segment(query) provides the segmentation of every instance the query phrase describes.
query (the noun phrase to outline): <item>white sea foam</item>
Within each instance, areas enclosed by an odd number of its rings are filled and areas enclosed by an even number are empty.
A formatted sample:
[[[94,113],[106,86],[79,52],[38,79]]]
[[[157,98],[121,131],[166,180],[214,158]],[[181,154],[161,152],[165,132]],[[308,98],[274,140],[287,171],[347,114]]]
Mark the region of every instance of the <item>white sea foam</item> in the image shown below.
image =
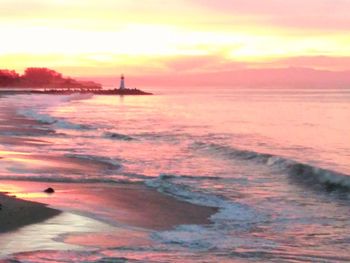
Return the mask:
[[[90,99],[95,96],[94,95],[93,93],[75,93],[70,95],[64,96],[62,96],[61,101],[64,102],[68,102],[80,100],[85,100]]]
[[[225,223],[240,224],[249,225],[260,221],[264,219],[264,216],[246,205],[229,201],[221,197],[202,192],[198,190],[194,189],[182,184],[178,184],[174,183],[169,179],[169,175],[160,175],[158,178],[145,180],[145,184],[148,186],[156,189],[160,192],[173,196],[177,198],[194,204],[211,207],[219,208],[218,212],[209,218],[214,222],[219,222],[228,221]]]
[[[64,119],[58,118],[56,118],[48,114],[42,113],[40,113],[34,110],[30,109],[22,109],[17,111],[19,114],[26,117],[37,121],[41,123],[46,124],[52,125],[56,128],[62,129],[83,130],[87,130],[92,129],[92,127],[85,125],[78,124],[72,123]]]
[[[247,237],[238,233],[230,235],[227,234],[227,230],[214,226],[210,227],[195,225],[181,225],[172,230],[156,232],[151,234],[151,237],[155,240],[164,244],[175,245],[189,249],[198,250],[202,250],[206,251],[210,249],[232,249],[237,248],[243,246],[275,246],[274,242],[266,240],[267,239]]]
[[[266,215],[246,205],[236,202],[227,200],[222,197],[202,192],[198,189],[194,189],[184,184],[177,184],[172,181],[177,178],[195,180],[197,178],[192,178],[170,175],[161,175],[155,179],[145,180],[146,185],[156,189],[160,192],[170,195],[178,199],[199,205],[218,208],[218,212],[212,215],[210,219],[213,223],[209,225],[181,225],[172,230],[155,232],[150,236],[156,241],[173,246],[175,245],[189,249],[197,250],[220,249],[230,249],[244,245],[252,245],[263,244],[268,245],[269,241],[258,238],[239,237],[240,234],[244,235],[244,233],[250,230],[253,226],[266,220]]]

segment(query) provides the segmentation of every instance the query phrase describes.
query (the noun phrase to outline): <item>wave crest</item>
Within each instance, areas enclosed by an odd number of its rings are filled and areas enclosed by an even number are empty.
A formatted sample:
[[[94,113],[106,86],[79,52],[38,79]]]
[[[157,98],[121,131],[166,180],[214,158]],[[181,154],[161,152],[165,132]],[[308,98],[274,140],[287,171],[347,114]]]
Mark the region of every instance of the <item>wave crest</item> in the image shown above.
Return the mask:
[[[208,151],[209,153],[213,153],[219,156],[230,159],[232,158],[237,159],[251,161],[272,167],[286,173],[294,179],[309,184],[313,184],[317,183],[325,186],[327,190],[350,190],[350,175],[326,169],[283,157],[271,154],[238,149],[232,147],[209,143],[195,142],[191,147],[196,150]]]
[[[60,118],[56,118],[52,116],[47,114],[39,113],[31,109],[27,109],[23,110],[19,110],[18,113],[23,116],[27,118],[35,120],[43,124],[49,124],[61,129],[82,130],[89,130],[93,129],[92,127],[85,125],[72,123],[66,120]]]
[[[251,208],[245,205],[238,203],[234,203],[227,200],[223,197],[206,193],[200,191],[183,184],[178,184],[173,182],[172,179],[178,177],[165,174],[166,175],[161,174],[161,175],[153,179],[145,180],[145,184],[150,187],[157,189],[159,192],[170,195],[178,199],[198,205],[219,208],[218,212],[210,217],[211,220],[215,221],[221,221],[238,223],[246,225],[247,224],[255,223],[262,220],[262,216],[255,211]],[[186,178],[185,176],[180,178]]]

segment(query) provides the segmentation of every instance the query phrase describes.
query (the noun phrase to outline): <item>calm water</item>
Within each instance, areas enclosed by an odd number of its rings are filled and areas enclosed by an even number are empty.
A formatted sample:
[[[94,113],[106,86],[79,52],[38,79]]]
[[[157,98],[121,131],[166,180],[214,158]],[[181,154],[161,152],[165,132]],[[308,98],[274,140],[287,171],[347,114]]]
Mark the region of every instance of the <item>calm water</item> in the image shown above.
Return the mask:
[[[167,195],[196,204],[221,208],[218,213],[211,217],[212,224],[208,226],[186,225],[167,231],[155,231],[148,233],[155,245],[147,245],[100,248],[83,252],[50,250],[58,262],[74,261],[79,262],[108,262],[123,257],[133,262],[260,262],[350,262],[350,123],[350,89],[346,90],[208,89],[185,89],[180,92],[165,89],[156,91],[157,96],[125,97],[72,95],[68,96],[13,96],[0,99],[3,107],[15,106],[17,114],[42,122],[37,126],[42,129],[53,129],[56,133],[40,135],[27,132],[26,136],[51,142],[43,146],[1,145],[2,150],[34,153],[38,155],[60,155],[85,161],[108,163],[113,169],[80,173],[49,171],[31,163],[18,165],[15,160],[2,160],[1,178],[65,182],[91,182],[142,183]],[[25,262],[45,261],[48,253],[37,252],[17,259]]]

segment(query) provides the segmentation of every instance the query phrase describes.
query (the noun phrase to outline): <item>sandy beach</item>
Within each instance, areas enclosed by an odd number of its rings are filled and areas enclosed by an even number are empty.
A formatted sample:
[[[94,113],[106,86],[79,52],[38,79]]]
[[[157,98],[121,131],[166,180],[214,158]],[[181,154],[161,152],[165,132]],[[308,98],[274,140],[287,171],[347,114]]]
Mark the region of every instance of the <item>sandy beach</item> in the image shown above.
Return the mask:
[[[13,231],[21,227],[29,224],[38,223],[59,214],[59,210],[47,207],[47,205],[36,202],[27,201],[14,197],[14,195],[9,192],[2,190],[0,181],[0,232],[4,232]],[[1,135],[0,140],[0,144],[5,145],[35,145],[45,143],[41,140],[38,140],[34,138],[26,138],[24,135],[35,132],[42,133],[47,131],[34,128],[33,125],[37,122],[23,118],[17,115],[14,108],[5,107],[1,107],[0,118],[0,129]],[[12,151],[0,151],[0,159],[4,159],[7,154],[12,154]]]
[[[19,197],[27,200],[40,202],[48,204],[53,207],[66,211],[73,212],[100,219],[106,222],[122,224],[156,230],[161,230],[170,229],[178,225],[189,224],[210,224],[209,217],[217,211],[217,209],[195,205],[177,200],[172,197],[164,195],[142,185],[104,184],[79,184],[31,182],[21,181],[17,182],[13,181],[2,181],[0,184],[2,190],[6,190]],[[41,191],[48,186],[53,187],[56,191],[53,195],[49,195]]]
[[[3,232],[13,231],[21,227],[29,224],[38,223],[47,219],[54,216],[59,215],[60,211],[56,209],[50,208],[43,204],[36,202],[27,201],[12,197],[2,193],[0,195],[0,202],[1,206],[0,215],[0,233]],[[1,182],[0,187],[1,189]]]
[[[159,193],[142,185],[73,184],[19,181],[0,181],[0,191],[7,191],[9,195],[15,195],[16,198],[4,194],[0,194],[0,201],[3,205],[0,215],[0,247],[6,250],[0,251],[0,258],[14,253],[16,257],[29,255],[26,251],[36,251],[35,254],[41,251],[60,250],[82,250],[97,247],[149,246],[154,245],[154,241],[150,238],[150,233],[157,231],[163,231],[175,229],[179,225],[190,225],[194,224],[205,225],[211,224],[208,218],[218,210],[190,204]],[[55,193],[50,195],[41,191],[48,186],[55,188]]]

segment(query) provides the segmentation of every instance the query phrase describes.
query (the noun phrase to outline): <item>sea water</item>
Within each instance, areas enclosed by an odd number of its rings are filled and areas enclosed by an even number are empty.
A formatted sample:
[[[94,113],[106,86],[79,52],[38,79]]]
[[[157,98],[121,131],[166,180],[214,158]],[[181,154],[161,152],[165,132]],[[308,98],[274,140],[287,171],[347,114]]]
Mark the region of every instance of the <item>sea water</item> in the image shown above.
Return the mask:
[[[7,131],[3,136],[27,136],[49,142],[43,145],[20,145],[2,144],[2,150],[28,152],[39,155],[53,154],[88,162],[104,163],[108,169],[87,172],[48,171],[29,164],[22,167],[15,162],[1,161],[1,179],[75,183],[100,182],[115,184],[141,184],[178,199],[195,204],[218,208],[218,212],[210,217],[211,225],[181,225],[166,231],[150,231],[146,233],[153,244],[103,247],[96,245],[94,249],[56,249],[51,245],[49,251],[38,251],[23,255],[7,255],[8,260],[16,260],[23,262],[135,262],[350,262],[350,89],[234,88],[190,88],[150,90],[155,96],[99,96],[74,94],[65,96],[43,95],[17,95],[0,98],[2,106],[15,108],[19,116],[38,121],[37,128],[50,130],[55,132],[40,134],[17,131],[13,135]]]

